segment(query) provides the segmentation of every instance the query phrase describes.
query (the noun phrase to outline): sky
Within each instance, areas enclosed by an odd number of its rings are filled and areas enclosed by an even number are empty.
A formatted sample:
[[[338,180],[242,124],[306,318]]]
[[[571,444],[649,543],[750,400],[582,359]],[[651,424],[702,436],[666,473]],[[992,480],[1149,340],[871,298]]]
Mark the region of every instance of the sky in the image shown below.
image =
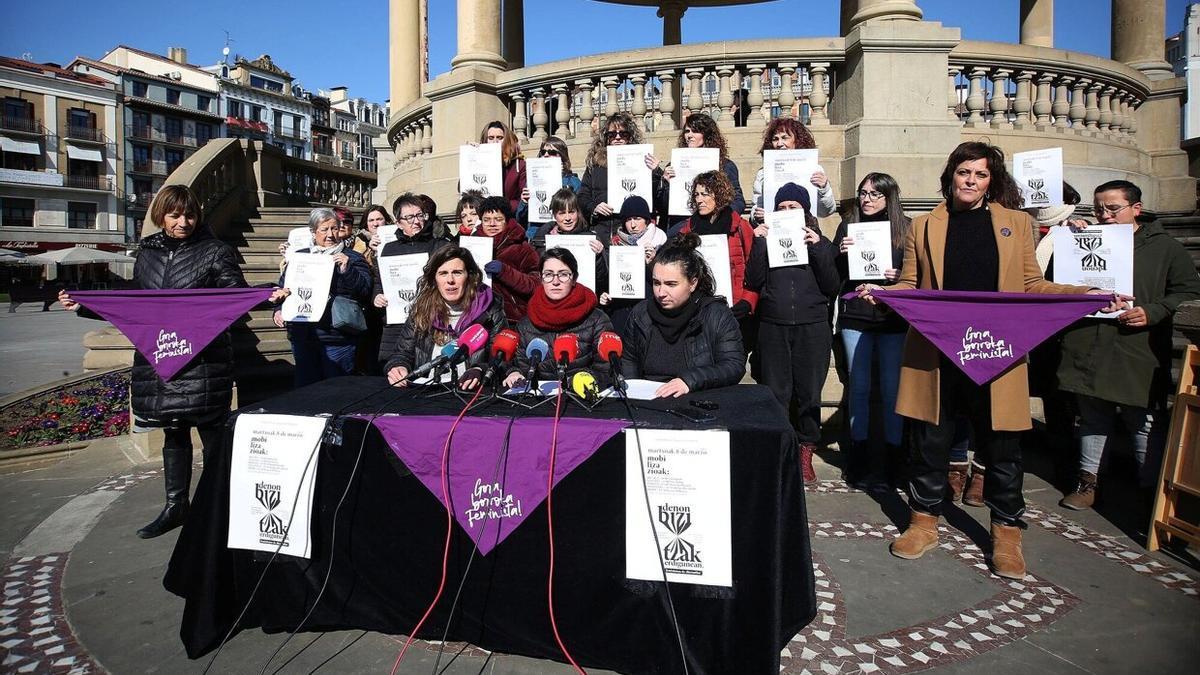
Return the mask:
[[[0,0],[0,55],[65,65],[78,55],[98,58],[119,43],[164,55],[171,46],[184,46],[193,65],[209,65],[219,62],[228,30],[231,52],[251,58],[267,53],[309,90],[348,86],[351,95],[382,103],[388,96],[387,0],[352,0],[332,3],[327,0],[178,0],[172,4],[156,0],[116,0],[87,6],[75,0]],[[621,6],[593,0],[525,0],[526,63],[530,65],[583,55],[661,45],[661,22],[653,8]],[[762,38],[838,36],[839,4],[836,0],[779,0],[751,6],[689,9],[683,20],[684,43]],[[968,2],[960,0],[917,0],[927,19],[960,28],[964,39],[1017,42],[1019,0]],[[1109,57],[1109,0],[1055,0],[1055,47]],[[430,0],[430,76],[447,71],[456,48],[455,0]],[[1167,0],[1166,36],[1180,31],[1188,0]],[[336,7],[342,15],[329,15]]]

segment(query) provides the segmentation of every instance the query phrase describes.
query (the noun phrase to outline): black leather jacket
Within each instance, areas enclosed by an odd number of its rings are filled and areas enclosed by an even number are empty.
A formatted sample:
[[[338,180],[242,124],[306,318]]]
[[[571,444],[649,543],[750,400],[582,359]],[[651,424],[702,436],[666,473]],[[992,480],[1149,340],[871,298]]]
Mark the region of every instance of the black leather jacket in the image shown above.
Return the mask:
[[[578,337],[578,350],[576,359],[570,362],[566,369],[568,375],[581,370],[590,370],[601,388],[607,387],[610,380],[609,364],[596,358],[596,350],[600,333],[612,330],[611,320],[601,308],[596,307],[577,325],[561,331],[544,330],[534,326],[529,317],[521,318],[517,329],[520,335],[520,344],[511,372],[515,369],[523,374],[527,373],[530,363],[526,355],[526,350],[530,342],[537,338],[543,339],[552,349],[556,338],[562,334],[573,333]],[[546,359],[539,364],[537,376],[541,382],[555,380],[557,375],[557,367],[552,356],[548,354]]]
[[[410,372],[432,360],[433,345],[433,332],[429,331],[419,334],[414,330],[411,317],[402,324],[388,324],[384,328],[378,357],[385,373],[396,367],[404,367]],[[473,364],[483,362],[489,353],[491,341],[499,331],[508,327],[502,297],[493,294],[491,303],[482,316],[471,323],[478,323],[488,330],[489,336],[488,348],[479,350],[471,360]]]
[[[692,392],[737,384],[745,374],[746,357],[738,322],[724,301],[711,297],[701,297],[701,308],[692,319],[678,345],[683,348],[687,369],[677,375]],[[621,373],[627,378],[642,378],[646,354],[650,340],[650,331],[658,330],[649,316],[647,303],[654,301],[647,299],[635,306],[626,327]]]

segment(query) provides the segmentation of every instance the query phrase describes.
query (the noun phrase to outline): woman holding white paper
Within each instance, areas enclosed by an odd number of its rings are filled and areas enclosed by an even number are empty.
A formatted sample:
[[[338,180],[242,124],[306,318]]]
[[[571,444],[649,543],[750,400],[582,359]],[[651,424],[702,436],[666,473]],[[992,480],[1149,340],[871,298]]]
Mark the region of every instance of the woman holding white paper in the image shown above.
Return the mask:
[[[526,169],[524,159],[521,154],[519,140],[514,132],[501,121],[496,120],[488,123],[481,132],[479,143],[502,144],[501,152],[503,196],[509,203],[510,212],[515,213],[520,203],[522,194],[526,186]]]
[[[581,180],[572,169],[570,160],[569,151],[565,142],[556,136],[549,136],[541,144],[537,154],[537,159],[551,159],[556,158],[560,160],[562,169],[561,188],[569,190],[573,193],[578,193],[581,186]],[[527,229],[527,235],[531,240],[534,235],[545,223],[529,223],[528,212],[530,197],[530,191],[528,185],[522,189],[519,206],[516,211],[516,221]]]
[[[754,231],[748,222],[731,207],[734,191],[729,179],[722,172],[710,171],[698,175],[693,183],[692,200],[695,212],[679,229],[679,233],[694,233],[701,236],[710,235],[725,235],[728,239],[732,311],[740,321],[753,313],[758,297],[758,293],[745,285],[746,270],[754,240]]]
[[[478,234],[492,239],[492,259],[484,265],[483,269],[494,292],[503,298],[506,315],[510,322],[516,322],[525,316],[527,304],[537,287],[538,254],[527,240],[524,229],[515,222],[505,200],[498,197],[489,197],[482,201],[480,207],[481,223]]]
[[[626,200],[621,209],[619,216],[623,226],[609,239],[600,260],[606,273],[609,268],[609,261],[613,254],[613,250],[623,247],[637,247],[642,249],[645,262],[644,270],[639,269],[636,273],[640,275],[644,272],[646,288],[651,285],[650,264],[659,248],[667,242],[667,236],[655,223],[655,219],[644,199],[635,196]],[[608,273],[597,277],[600,281],[600,304],[610,316],[617,331],[623,330],[632,309],[645,298],[613,298],[609,291]]]
[[[504,312],[503,300],[483,283],[483,272],[466,249],[452,245],[440,248],[432,253],[417,284],[416,294],[405,323],[386,325],[378,356],[390,384],[407,386],[409,373],[433,360],[447,343],[458,338],[465,329],[478,322],[493,336],[508,325]],[[486,350],[481,349],[476,355],[476,361],[486,358]]]
[[[758,382],[769,387],[785,410],[797,409],[796,424],[800,448],[802,473],[805,483],[815,483],[816,476],[812,466],[812,456],[820,439],[821,393],[829,367],[831,336],[828,324],[829,301],[839,287],[832,243],[821,234],[811,210],[810,196],[807,190],[794,183],[787,183],[777,190],[773,211],[796,211],[804,214],[803,244],[807,249],[807,264],[786,264],[772,267],[769,259],[767,238],[756,236],[746,275],[747,286],[759,293],[756,313],[758,328],[756,348],[761,365],[758,369]]]
[[[845,474],[846,482],[859,489],[875,488],[899,480],[886,469],[901,465],[903,420],[895,411],[902,351],[908,323],[884,305],[873,305],[859,298],[840,302],[838,326],[844,348],[848,383],[849,449]],[[885,288],[899,280],[905,237],[912,224],[902,209],[899,186],[893,177],[885,173],[868,173],[859,184],[854,205],[838,228],[833,242],[841,285],[839,296],[852,291],[865,280],[863,271],[851,272],[850,255],[861,259],[865,251],[882,278],[869,274]],[[863,223],[874,223],[887,230],[888,245],[863,251],[852,234]],[[884,439],[870,438],[872,411],[869,402],[873,386],[872,365],[874,358],[878,358],[878,378]]]
[[[719,150],[719,169],[728,179],[734,190],[731,207],[738,214],[744,213],[746,204],[740,182],[738,167],[729,157],[726,141],[721,133],[717,124],[708,114],[696,113],[689,116],[679,136],[677,148],[714,148]],[[669,203],[670,182],[675,176],[674,166],[668,165],[663,169],[663,193],[655,199],[663,206]],[[671,227],[685,220],[688,216],[672,216],[664,209],[661,218],[665,220],[663,229],[670,231]]]
[[[760,154],[767,150],[802,149],[816,149],[815,139],[805,126],[797,119],[780,117],[771,121],[764,132]],[[822,167],[819,164],[809,180],[817,189],[818,202],[815,213],[816,217],[823,218],[833,214],[837,207],[834,191]],[[751,221],[758,226],[756,232],[757,236],[765,236],[764,183],[764,171],[761,167],[756,174],[753,185],[752,201],[753,205]]]
[[[641,131],[629,113],[619,112],[609,117],[604,128],[594,136],[592,145],[589,150],[581,186],[578,193],[584,215],[601,240],[611,236],[621,225],[617,215],[622,205],[609,203],[607,154],[608,146],[635,145],[643,143]],[[661,193],[663,173],[658,160],[653,154],[646,154],[645,159],[646,166],[651,169],[651,196]]]
[[[531,245],[541,254],[546,248],[546,235],[588,236],[592,238],[591,246],[593,253],[598,254],[603,250],[603,245],[598,241],[585,220],[583,219],[576,193],[567,187],[563,187],[552,196],[549,203],[553,220],[539,226],[531,239]]]
[[[434,235],[432,226],[419,196],[411,193],[406,193],[395,200],[394,205],[397,216],[396,240],[386,243],[379,252],[380,257],[426,253],[430,254],[450,244],[447,240]],[[389,302],[383,292],[381,277],[377,266],[372,268],[373,274],[373,286],[372,290],[373,304],[376,308],[385,308]]]

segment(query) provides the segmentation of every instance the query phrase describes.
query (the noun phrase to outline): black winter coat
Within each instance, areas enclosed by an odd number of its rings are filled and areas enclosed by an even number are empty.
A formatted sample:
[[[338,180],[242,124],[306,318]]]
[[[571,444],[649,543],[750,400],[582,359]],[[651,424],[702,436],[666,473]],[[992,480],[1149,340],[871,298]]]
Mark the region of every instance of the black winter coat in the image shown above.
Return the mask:
[[[433,345],[433,331],[416,334],[411,317],[402,324],[390,324],[385,326],[379,354],[379,361],[384,363],[383,370],[385,374],[393,368],[402,366],[410,372],[432,360]],[[488,358],[491,340],[502,330],[509,326],[504,313],[504,302],[500,296],[494,294],[491,302],[484,314],[472,323],[478,323],[488,330],[489,338],[488,348],[479,350],[471,360],[471,364],[477,364]]]
[[[677,345],[683,347],[687,369],[675,376],[683,380],[692,392],[737,384],[745,374],[746,355],[738,322],[725,302],[712,297],[703,297],[697,301],[702,305]],[[649,315],[647,303],[654,301],[647,299],[634,308],[624,335],[624,351],[622,361],[622,373],[625,378],[642,378],[646,356],[652,331],[658,330]]]
[[[385,257],[395,255],[405,255],[425,253],[430,255],[451,243],[448,240],[435,236],[433,224],[430,220],[418,234],[410,238],[401,230],[397,230],[397,239],[384,245],[380,250],[378,257]],[[373,284],[372,297],[383,293],[380,273],[377,265],[372,265]]]
[[[601,236],[601,240],[607,245],[608,238],[621,224],[619,214],[622,204],[609,201],[607,190],[607,166],[588,166],[584,173],[578,195],[580,207],[592,230]],[[657,202],[662,191],[663,179],[662,168],[653,169],[651,191],[653,204],[648,205],[654,214],[666,207]],[[606,217],[595,213],[595,209],[601,203],[608,203],[614,213]]]
[[[514,369],[523,374],[527,373],[530,363],[526,355],[526,350],[530,342],[537,338],[543,339],[552,349],[556,338],[562,334],[573,333],[578,337],[578,347],[577,358],[569,363],[566,371],[568,376],[580,370],[590,370],[602,389],[609,385],[611,377],[608,363],[595,357],[600,333],[612,330],[612,324],[608,316],[597,306],[577,325],[562,331],[551,331],[535,327],[528,316],[519,321],[517,329],[520,337],[519,349],[516,356]],[[548,354],[538,367],[538,377],[540,381],[551,381],[556,379],[557,373],[556,366],[552,355]]]
[[[838,317],[839,329],[893,333],[907,332],[908,325],[905,320],[882,303],[873,305],[863,299],[841,300],[840,297],[855,290],[864,281],[851,279],[846,254],[840,252],[842,240],[847,236],[849,221],[843,220],[839,226],[832,242],[839,276],[842,285],[838,292],[840,309]],[[891,265],[886,266],[899,269],[903,262],[904,242],[903,238],[893,242]],[[886,287],[896,283],[884,280],[876,280],[871,282]],[[906,229],[911,226],[911,220],[905,217]]]
[[[197,355],[187,366],[168,382],[162,380],[145,357],[135,350],[131,381],[131,401],[134,414],[140,421],[152,426],[197,425],[225,414],[230,408],[234,375],[232,343],[228,331],[224,331]],[[247,286],[233,248],[216,238],[207,227],[203,227],[172,249],[165,233],[159,232],[142,238],[134,269],[134,281],[140,289],[242,288]]]
[[[760,321],[781,325],[801,325],[827,321],[829,316],[829,303],[838,291],[839,279],[835,265],[833,245],[822,234],[817,243],[808,245],[809,263],[805,265],[770,268],[766,240],[762,237],[755,237],[746,273],[746,286],[759,292],[756,314]]]

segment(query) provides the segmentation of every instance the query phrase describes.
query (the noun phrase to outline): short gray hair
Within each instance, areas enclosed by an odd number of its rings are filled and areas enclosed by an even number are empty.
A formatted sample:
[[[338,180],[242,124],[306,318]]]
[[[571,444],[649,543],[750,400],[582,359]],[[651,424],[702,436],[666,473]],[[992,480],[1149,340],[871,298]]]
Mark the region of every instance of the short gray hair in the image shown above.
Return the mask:
[[[309,215],[308,224],[310,230],[315,232],[320,224],[328,220],[333,220],[336,222],[340,222],[338,217],[332,208],[326,207],[319,207],[312,210]]]

